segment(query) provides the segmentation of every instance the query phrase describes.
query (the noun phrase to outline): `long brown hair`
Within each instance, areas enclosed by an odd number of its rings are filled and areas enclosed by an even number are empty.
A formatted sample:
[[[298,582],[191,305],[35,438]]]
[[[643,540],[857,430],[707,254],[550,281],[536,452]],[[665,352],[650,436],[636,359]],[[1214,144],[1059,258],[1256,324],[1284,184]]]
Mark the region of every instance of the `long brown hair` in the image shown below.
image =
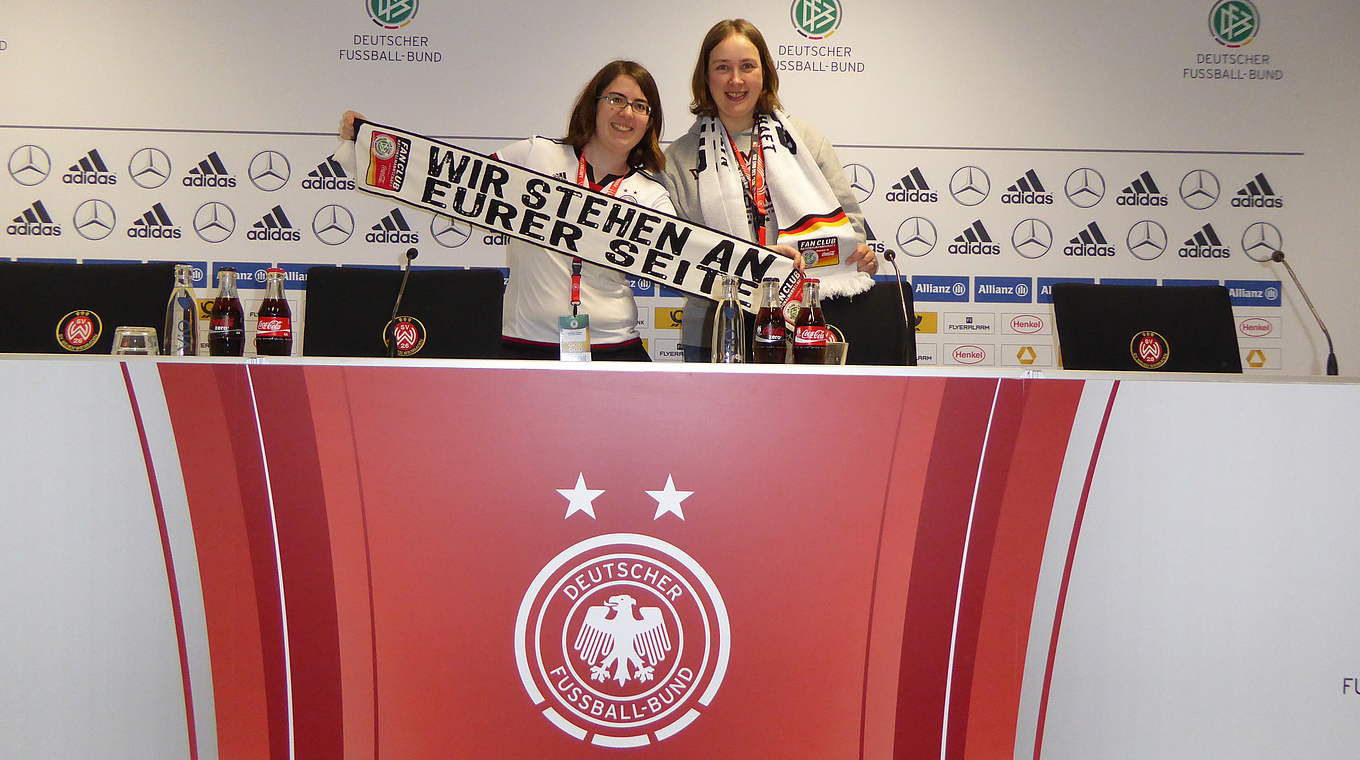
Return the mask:
[[[629,166],[639,166],[651,172],[660,172],[666,161],[658,143],[663,126],[662,106],[658,89],[652,76],[645,67],[633,61],[616,59],[602,67],[583,88],[574,105],[563,142],[582,150],[594,135],[598,110],[598,99],[605,94],[604,90],[620,75],[628,76],[638,84],[650,107],[651,111],[643,137],[628,155]]]
[[[757,50],[762,71],[762,90],[757,100],[755,114],[771,113],[782,107],[778,97],[778,76],[768,47],[762,34],[751,22],[741,18],[720,21],[711,28],[704,37],[691,80],[692,94],[691,113],[703,116],[716,116],[718,111],[708,86],[708,73],[709,57],[715,47],[733,35],[744,37],[754,45]]]

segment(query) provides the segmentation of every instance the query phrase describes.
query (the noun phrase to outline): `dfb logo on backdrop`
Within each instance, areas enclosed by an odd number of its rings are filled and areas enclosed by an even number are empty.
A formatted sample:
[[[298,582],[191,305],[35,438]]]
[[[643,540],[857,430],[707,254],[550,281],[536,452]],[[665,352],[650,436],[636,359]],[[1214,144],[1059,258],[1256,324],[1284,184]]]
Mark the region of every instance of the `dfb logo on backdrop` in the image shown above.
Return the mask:
[[[1229,48],[1236,48],[1246,46],[1252,42],[1260,29],[1260,16],[1254,5],[1248,0],[1218,0],[1211,9],[1209,17],[1209,25],[1212,36],[1220,44]]]
[[[385,29],[398,29],[411,22],[414,18],[418,9],[418,0],[367,0],[365,5],[370,19],[377,25]]]
[[[791,6],[791,20],[796,31],[808,39],[817,40],[825,39],[833,35],[839,27],[842,19],[842,9],[838,0],[794,0]]]

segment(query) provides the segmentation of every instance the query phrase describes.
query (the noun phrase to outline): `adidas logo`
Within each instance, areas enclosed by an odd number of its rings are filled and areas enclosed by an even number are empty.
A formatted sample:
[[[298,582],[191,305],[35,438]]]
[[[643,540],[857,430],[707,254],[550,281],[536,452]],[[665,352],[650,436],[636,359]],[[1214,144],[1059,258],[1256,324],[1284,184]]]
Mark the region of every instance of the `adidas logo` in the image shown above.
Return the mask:
[[[1063,248],[1064,254],[1070,256],[1113,256],[1117,253],[1115,247],[1109,243],[1096,222],[1092,221],[1076,236],[1070,239],[1068,245]]]
[[[966,228],[948,247],[948,254],[970,254],[999,255],[1001,251],[1000,245],[993,242],[992,239],[981,220],[975,220],[970,227]]]
[[[1116,204],[1126,206],[1166,206],[1168,202],[1166,197],[1160,190],[1148,171],[1142,171],[1116,198]]]
[[[365,241],[373,243],[391,243],[414,244],[419,242],[419,235],[412,230],[399,207],[396,207],[372,227],[372,231],[365,236]]]
[[[342,166],[335,160],[334,155],[330,155],[313,169],[302,182],[303,189],[324,190],[355,190],[355,183],[353,179],[348,178]]]
[[[127,236],[131,238],[156,239],[179,239],[182,235],[181,229],[173,223],[163,205],[158,202],[139,218],[135,219],[127,231]]]
[[[69,167],[66,174],[62,175],[62,182],[66,184],[93,184],[112,185],[117,184],[117,177],[109,169],[100,155],[97,149],[91,149],[88,154]]]
[[[1280,208],[1284,206],[1283,198],[1277,195],[1263,173],[1259,173],[1235,194],[1231,202],[1232,207],[1253,208]]]
[[[6,228],[7,234],[22,236],[60,236],[62,232],[61,226],[55,223],[42,202],[39,199],[13,219],[11,224]]]
[[[203,160],[189,170],[188,175],[183,178],[182,184],[187,187],[233,188],[237,186],[237,179],[229,174],[217,152],[213,151]]]
[[[1053,195],[1045,190],[1035,170],[1030,169],[1023,175],[1002,194],[1001,202],[1005,204],[1049,205],[1054,202]]]
[[[300,241],[300,233],[292,225],[281,206],[276,205],[259,220],[253,224],[246,236],[248,240],[259,241]]]
[[[910,202],[933,203],[938,201],[938,194],[929,187],[920,169],[916,167],[893,184],[885,196],[887,201],[894,202]]]
[[[1189,258],[1210,258],[1225,259],[1230,257],[1230,249],[1225,246],[1210,223],[1206,223],[1203,227],[1183,243],[1182,247],[1178,249],[1178,256]]]

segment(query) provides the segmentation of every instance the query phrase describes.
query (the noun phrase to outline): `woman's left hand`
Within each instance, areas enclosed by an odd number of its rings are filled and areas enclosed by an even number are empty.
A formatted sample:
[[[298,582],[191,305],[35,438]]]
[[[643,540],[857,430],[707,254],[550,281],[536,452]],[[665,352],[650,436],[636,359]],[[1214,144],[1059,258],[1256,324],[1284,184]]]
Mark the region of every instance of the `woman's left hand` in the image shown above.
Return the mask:
[[[855,251],[848,259],[848,263],[852,263],[857,264],[857,271],[872,275],[875,274],[878,268],[878,261],[874,251],[865,244],[861,243],[857,247]]]

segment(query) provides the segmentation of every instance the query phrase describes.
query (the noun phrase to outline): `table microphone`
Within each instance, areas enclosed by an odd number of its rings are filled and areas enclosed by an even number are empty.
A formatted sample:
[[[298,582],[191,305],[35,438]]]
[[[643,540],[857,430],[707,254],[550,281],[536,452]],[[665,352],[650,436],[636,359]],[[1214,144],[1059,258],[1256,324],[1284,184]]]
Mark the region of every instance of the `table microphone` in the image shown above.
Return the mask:
[[[895,251],[885,246],[884,251],[884,257],[892,266],[894,270],[904,326],[907,331],[908,356],[905,363],[909,366],[916,366],[917,360],[915,346],[915,322],[914,307],[908,308],[900,270],[896,262],[896,255]]]
[[[404,293],[410,273],[411,262],[418,256],[418,250],[412,246],[405,253],[403,259],[403,273],[398,292],[394,304],[393,310],[386,329],[388,341],[388,358],[397,358],[397,344],[396,337],[392,332],[395,327],[395,320],[398,314],[404,297]]]
[[[1276,250],[1271,257],[1271,261],[1284,264],[1286,270],[1303,297],[1307,306],[1320,327],[1328,343],[1328,355],[1326,363],[1326,375],[1335,376],[1339,375],[1337,359],[1334,352],[1332,339],[1328,330],[1286,258],[1282,250]]]

